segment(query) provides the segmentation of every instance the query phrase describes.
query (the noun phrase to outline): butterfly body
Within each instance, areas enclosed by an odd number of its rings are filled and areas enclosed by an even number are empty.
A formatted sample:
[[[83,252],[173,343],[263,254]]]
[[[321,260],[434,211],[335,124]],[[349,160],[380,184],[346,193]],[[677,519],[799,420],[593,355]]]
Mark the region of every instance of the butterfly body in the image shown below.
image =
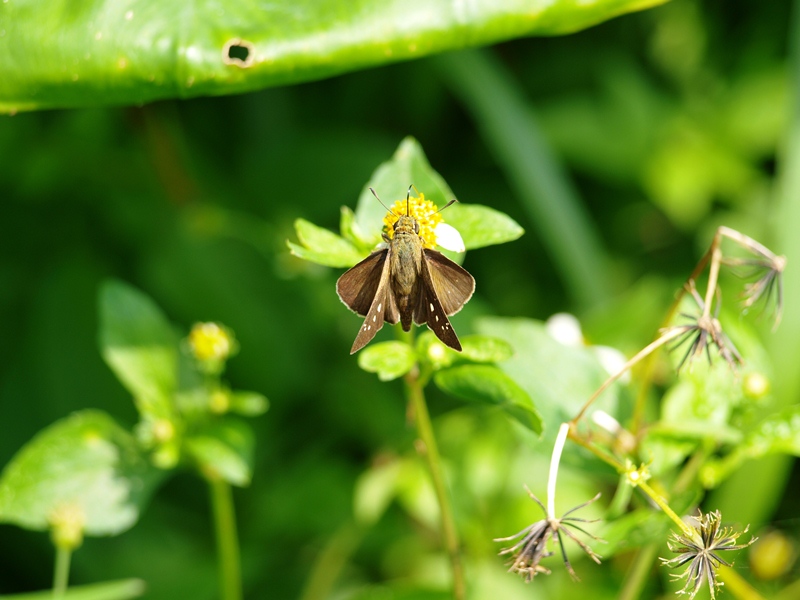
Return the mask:
[[[417,220],[411,215],[401,215],[393,227],[393,237],[385,237],[388,246],[376,251],[342,275],[337,283],[337,294],[351,310],[366,318],[351,348],[351,354],[363,348],[386,322],[393,324],[400,322],[405,331],[410,330],[412,323],[427,324],[442,342],[457,351],[461,351],[461,345],[447,317],[459,311],[472,295],[475,285],[474,279],[467,271],[437,251],[424,247]]]

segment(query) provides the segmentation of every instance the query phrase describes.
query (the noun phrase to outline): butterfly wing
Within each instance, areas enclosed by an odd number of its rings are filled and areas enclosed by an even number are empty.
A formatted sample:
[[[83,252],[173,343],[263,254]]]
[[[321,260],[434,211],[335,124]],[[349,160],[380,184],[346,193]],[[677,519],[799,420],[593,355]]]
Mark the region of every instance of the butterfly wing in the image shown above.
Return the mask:
[[[336,287],[340,300],[353,311],[362,316],[366,316],[373,302],[382,278],[383,272],[388,265],[387,257],[389,249],[385,248],[373,253],[347,271],[338,279]]]
[[[459,311],[471,297],[475,289],[475,281],[470,273],[438,251],[427,249],[423,251],[423,262],[427,264],[433,287],[446,315],[451,316]]]
[[[365,319],[351,349],[351,355],[369,343],[386,322],[393,324],[399,322],[399,315],[390,286],[390,262],[387,258],[389,250],[385,249],[372,254],[342,275],[337,283],[337,292],[341,300],[352,310],[360,315],[364,315]]]
[[[433,277],[433,270],[429,262],[424,255],[421,265],[421,271],[422,285],[420,285],[419,299],[414,314],[414,321],[418,324],[425,323],[443,343],[457,351],[461,351],[462,347],[453,329],[439,295]],[[459,310],[463,305],[464,301],[458,306]]]

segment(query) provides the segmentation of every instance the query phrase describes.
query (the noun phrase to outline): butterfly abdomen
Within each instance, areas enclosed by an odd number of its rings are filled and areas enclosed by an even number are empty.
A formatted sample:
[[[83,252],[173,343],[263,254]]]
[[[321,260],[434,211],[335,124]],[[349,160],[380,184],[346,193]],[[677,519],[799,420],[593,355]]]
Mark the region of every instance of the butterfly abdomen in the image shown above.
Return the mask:
[[[413,321],[413,317],[419,294],[420,280],[419,276],[422,257],[422,242],[418,235],[412,230],[408,231],[404,228],[398,227],[395,231],[390,258],[392,275],[391,290],[395,298],[403,331],[409,331]]]

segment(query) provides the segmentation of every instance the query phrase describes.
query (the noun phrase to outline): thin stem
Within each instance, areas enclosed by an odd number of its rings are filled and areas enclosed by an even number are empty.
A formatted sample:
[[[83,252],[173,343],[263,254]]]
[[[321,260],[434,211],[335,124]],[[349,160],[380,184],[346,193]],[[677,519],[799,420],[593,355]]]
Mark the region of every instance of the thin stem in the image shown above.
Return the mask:
[[[364,531],[354,523],[348,521],[336,532],[320,553],[315,562],[301,596],[299,600],[324,600],[330,596],[333,587],[351,556],[362,540]]]
[[[218,552],[220,584],[220,591],[222,600],[241,600],[242,596],[240,563],[238,541],[232,492],[230,485],[222,479],[216,478],[208,478],[210,489]]]
[[[570,423],[562,423],[559,430],[554,446],[551,458],[547,488],[547,515],[549,520],[555,520],[555,500],[556,482],[560,460],[567,436],[570,430]]]
[[[722,254],[717,243],[712,252],[710,267],[702,316],[706,318],[710,317],[712,302],[717,286],[719,271]],[[715,241],[720,236],[718,232]]]
[[[731,593],[732,596],[738,600],[765,600],[763,596],[754,588],[740,575],[733,568],[721,565],[718,571],[719,578],[725,585],[725,590]]]
[[[634,600],[639,597],[645,584],[648,580],[652,565],[657,556],[659,548],[659,544],[653,543],[639,549],[626,575],[626,579],[618,600]]]
[[[672,330],[666,332],[656,340],[647,346],[629,360],[613,375],[608,378],[591,396],[570,423],[574,425],[583,417],[586,411],[597,398],[614,382],[618,379],[634,365],[660,347],[669,341],[683,333],[681,330]]]
[[[63,598],[68,586],[72,548],[64,546],[56,546],[56,552],[54,572],[53,591],[53,598],[56,600]]]
[[[416,421],[418,436],[417,450],[427,461],[438,502],[442,521],[442,530],[445,546],[450,558],[453,577],[453,600],[463,600],[466,596],[466,590],[463,567],[461,560],[458,536],[442,470],[441,461],[423,391],[418,376],[412,372],[405,378],[407,395],[409,402],[412,406]]]
[[[687,525],[683,521],[670,507],[665,499],[654,490],[644,481],[640,481],[638,485],[642,491],[648,495],[661,509],[661,510],[675,522],[686,536],[692,539],[696,538],[695,530]]]

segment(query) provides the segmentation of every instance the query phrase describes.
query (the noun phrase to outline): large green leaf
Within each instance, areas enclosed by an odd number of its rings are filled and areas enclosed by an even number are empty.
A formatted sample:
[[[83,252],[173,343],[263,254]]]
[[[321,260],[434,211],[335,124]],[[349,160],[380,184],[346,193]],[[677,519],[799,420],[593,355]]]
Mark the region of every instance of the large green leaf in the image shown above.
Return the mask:
[[[0,8],[0,111],[7,112],[53,107],[71,107],[102,104],[137,104],[163,98],[229,94],[324,77],[364,67],[418,57],[446,50],[481,45],[528,35],[552,35],[576,31],[620,14],[660,4],[666,0],[479,0],[460,4],[445,0],[255,0],[235,3],[203,2],[160,2],[152,0],[54,0],[46,4],[31,0],[5,0]]]
[[[528,319],[480,318],[476,323],[476,331],[506,340],[514,350],[514,355],[499,366],[530,395],[544,422],[545,442],[550,444],[561,423],[573,418],[595,390],[609,377],[589,348],[565,346],[551,337],[547,332],[543,323]],[[613,385],[595,403],[592,410],[601,408],[612,415],[618,415],[617,401],[619,388]]]
[[[42,431],[20,450],[7,466],[0,477],[0,521],[13,523],[30,529],[41,530],[48,528],[60,511],[70,511],[79,515],[84,524],[83,531],[90,535],[114,535],[130,527],[136,522],[143,503],[158,480],[158,475],[140,453],[132,436],[104,412],[87,410],[75,414],[54,424]]]
[[[127,284],[117,281],[109,281],[104,284],[99,295],[100,329],[100,346],[104,358],[120,380],[135,398],[139,412],[152,419],[170,419],[173,412],[171,396],[177,386],[178,360],[178,348],[177,339],[169,323],[157,305],[147,296]]]
[[[532,431],[538,434],[542,432],[542,421],[529,395],[509,376],[493,365],[462,365],[435,372],[434,381],[439,388],[466,401],[497,406],[501,408],[510,416]]]

